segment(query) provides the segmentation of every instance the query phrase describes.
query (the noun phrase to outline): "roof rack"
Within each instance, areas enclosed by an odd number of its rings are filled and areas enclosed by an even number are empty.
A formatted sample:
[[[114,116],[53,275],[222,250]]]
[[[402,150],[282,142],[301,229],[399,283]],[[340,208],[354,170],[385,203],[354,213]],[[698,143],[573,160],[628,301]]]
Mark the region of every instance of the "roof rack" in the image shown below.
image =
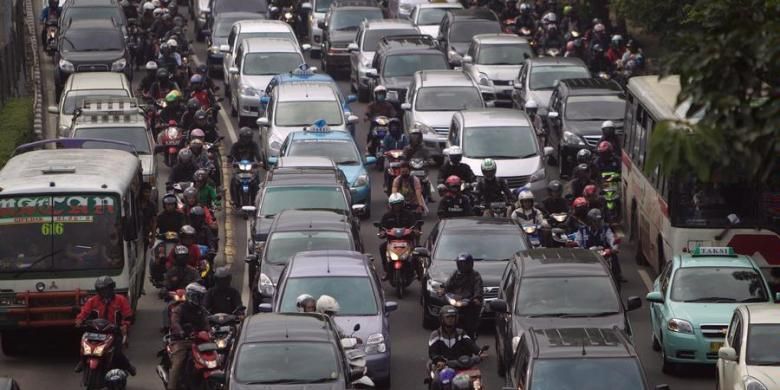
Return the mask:
[[[406,35],[394,35],[386,36],[381,39],[379,43],[381,45],[387,45],[392,42],[405,43],[422,44],[434,47],[438,47],[438,41],[430,35],[422,34],[408,34]]]
[[[90,117],[92,121],[96,121],[100,118],[107,119],[112,116],[114,120],[119,120],[121,116],[127,121],[135,118],[143,112],[136,99],[129,97],[105,97],[103,98],[87,98],[83,100],[82,105],[74,114],[74,118],[83,116]]]

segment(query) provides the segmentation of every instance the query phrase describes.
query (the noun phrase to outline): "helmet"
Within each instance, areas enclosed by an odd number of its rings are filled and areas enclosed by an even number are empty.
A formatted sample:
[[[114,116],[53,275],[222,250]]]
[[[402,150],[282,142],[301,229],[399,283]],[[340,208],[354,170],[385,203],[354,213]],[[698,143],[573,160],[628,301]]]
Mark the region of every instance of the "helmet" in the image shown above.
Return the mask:
[[[455,175],[450,175],[445,181],[445,185],[446,185],[448,189],[458,189],[459,191],[461,184],[461,178]]]
[[[589,222],[596,223],[601,223],[603,218],[601,210],[597,208],[593,208],[588,211],[587,216]]]
[[[108,390],[125,390],[127,383],[127,374],[124,370],[118,369],[112,369],[106,373],[105,378],[105,384]]]
[[[178,44],[178,42],[174,39],[170,39],[165,43],[167,43],[169,47],[173,49],[177,48]],[[165,19],[165,17],[162,18]]]
[[[186,200],[190,200],[194,199],[197,200],[198,195],[198,191],[195,187],[191,186],[184,190],[183,195],[184,199]]]
[[[519,4],[518,8],[521,13],[525,13],[530,11],[531,10],[531,6],[527,3],[524,2]]]
[[[405,199],[403,195],[399,193],[395,192],[397,193],[392,193],[388,198],[388,205],[391,206],[398,204],[402,205],[405,203]]]
[[[453,378],[452,383],[452,390],[468,390],[472,388],[471,383],[471,379],[469,375],[462,372]]]
[[[222,287],[226,287],[230,286],[232,278],[229,267],[227,266],[217,268],[214,274],[215,284]]]
[[[168,80],[170,78],[170,74],[167,69],[163,68],[158,68],[156,74],[156,78],[160,81]]]
[[[161,17],[163,21],[170,21],[172,18],[168,9],[163,9],[163,13]]]
[[[601,23],[596,23],[593,29],[595,33],[596,32],[604,32],[605,30],[605,26]]]
[[[178,154],[178,159],[179,163],[183,163],[186,164],[191,162],[193,156],[192,155],[192,151],[188,149],[184,149],[180,150]]]
[[[566,51],[573,51],[576,49],[575,42],[576,41],[568,41],[566,45]]]
[[[597,43],[592,46],[592,51],[598,53],[605,51],[601,45]]]
[[[375,87],[373,91],[374,97],[376,98],[381,95],[386,95],[387,93],[387,88],[381,85],[379,85]]]
[[[552,12],[547,12],[542,18],[542,22],[545,24],[556,23],[557,21],[557,16],[556,14]]]
[[[148,3],[144,3],[143,8],[144,11],[153,11],[155,10],[155,6],[150,2],[146,2]]]
[[[547,188],[549,192],[554,192],[561,193],[563,189],[563,187],[561,183],[557,180],[553,180],[548,183],[548,184]]]
[[[576,166],[574,171],[575,175],[575,176],[579,173],[586,173],[590,171],[588,164],[582,163],[581,163]]]
[[[163,205],[177,205],[178,201],[175,195],[169,193],[163,196],[162,201]]]
[[[459,254],[456,259],[456,262],[466,262],[470,261],[473,262],[474,260],[471,254],[467,253],[464,252]]]
[[[190,137],[194,139],[198,139],[205,138],[205,133],[202,129],[196,128],[190,132]]]
[[[448,150],[448,157],[451,163],[453,164],[457,164],[461,162],[463,152],[460,146],[451,146]]]
[[[160,8],[155,8],[153,12],[153,16],[156,18],[158,18],[162,16],[163,12],[164,11]]]
[[[457,317],[458,315],[458,310],[454,306],[448,305],[446,305],[441,307],[439,314],[440,320],[442,320],[446,317]]]
[[[155,72],[158,68],[158,66],[156,62],[154,61],[148,61],[145,66],[145,69],[150,71],[154,70]],[[148,2],[147,4],[149,4]]]
[[[572,203],[572,208],[576,210],[577,209],[587,208],[588,204],[587,200],[585,198],[581,197],[576,197]]]
[[[189,250],[187,246],[183,245],[177,245],[174,249],[174,253],[175,263],[180,266],[185,266],[189,260]]]
[[[563,7],[563,14],[564,16],[568,16],[573,11],[573,7],[571,5],[567,5]]]
[[[599,154],[603,154],[612,153],[613,149],[612,144],[607,141],[603,141],[598,144],[597,150]]]
[[[190,84],[199,84],[203,82],[203,76],[199,74],[194,74],[190,79]]]
[[[201,206],[194,206],[190,211],[190,216],[193,217],[205,217],[205,209]]]
[[[181,94],[178,90],[171,90],[165,97],[165,101],[168,103],[173,103],[179,100],[179,99],[182,95]]]
[[[296,302],[296,306],[301,310],[303,310],[307,304],[308,303],[314,303],[316,306],[316,301],[314,297],[308,294],[302,294],[297,297]]]
[[[602,123],[601,127],[602,133],[604,136],[613,137],[615,134],[615,130],[616,130],[614,122],[610,120],[607,120]]]
[[[619,45],[622,43],[623,39],[622,35],[618,34],[615,34],[611,39],[611,43],[615,45]]]
[[[198,283],[193,282],[187,285],[185,289],[185,293],[186,301],[199,306],[202,304],[206,293],[205,287]]]
[[[247,127],[242,127],[239,131],[239,138],[242,140],[247,141],[251,141],[253,136],[253,132],[251,128]]]
[[[192,150],[200,152],[202,150],[204,143],[202,139],[196,138],[191,141],[190,140],[190,144],[189,148]]]
[[[448,387],[456,376],[456,372],[452,368],[446,367],[440,371],[438,375],[438,381],[441,386],[440,388],[444,388]]]
[[[484,176],[487,177],[491,178],[495,177],[495,175],[497,168],[496,164],[494,160],[489,158],[487,158],[482,161],[481,166],[481,170]]]
[[[577,152],[576,159],[578,163],[584,163],[586,164],[591,162],[592,158],[592,154],[590,150],[588,149],[583,149],[585,148],[581,149]]]
[[[586,198],[590,197],[596,194],[597,194],[598,191],[596,186],[592,184],[591,184],[584,187],[582,196]]]
[[[388,120],[388,128],[390,132],[396,131],[397,132],[401,130],[401,121],[397,118],[393,117]]]
[[[535,198],[532,192],[527,190],[524,190],[523,192],[522,190],[518,196],[518,200],[521,202],[525,200],[529,200],[533,201],[536,199]]]
[[[186,107],[188,111],[190,111],[194,112],[200,109],[201,108],[201,104],[198,100],[194,98],[190,98],[187,102]]]
[[[197,121],[205,121],[208,119],[208,115],[204,110],[200,109],[194,114],[194,119]]]
[[[116,284],[110,276],[105,276],[105,275],[97,278],[94,286],[96,291],[98,291],[108,289],[114,289],[116,286]]]
[[[193,176],[195,181],[199,181],[208,179],[208,174],[206,170],[202,169],[197,169]],[[197,140],[193,140],[193,142],[196,141],[200,141],[199,139]]]
[[[317,301],[316,306],[317,312],[331,316],[336,315],[340,311],[340,307],[336,299],[330,296],[326,295],[321,295]]]
[[[166,43],[168,42],[164,42],[162,44],[161,42],[159,49],[161,53],[168,54],[170,53],[170,46]]]
[[[538,105],[536,101],[532,99],[530,99],[525,103],[524,107],[527,112],[530,110],[535,111],[538,109]]]

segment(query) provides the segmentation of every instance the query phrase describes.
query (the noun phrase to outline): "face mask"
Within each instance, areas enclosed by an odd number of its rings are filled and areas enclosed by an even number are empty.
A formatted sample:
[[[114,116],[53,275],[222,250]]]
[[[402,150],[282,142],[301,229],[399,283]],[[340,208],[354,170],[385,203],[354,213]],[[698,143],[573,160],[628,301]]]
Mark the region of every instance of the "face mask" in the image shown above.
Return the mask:
[[[381,102],[385,101],[386,97],[384,95],[380,95],[376,97],[377,101]]]

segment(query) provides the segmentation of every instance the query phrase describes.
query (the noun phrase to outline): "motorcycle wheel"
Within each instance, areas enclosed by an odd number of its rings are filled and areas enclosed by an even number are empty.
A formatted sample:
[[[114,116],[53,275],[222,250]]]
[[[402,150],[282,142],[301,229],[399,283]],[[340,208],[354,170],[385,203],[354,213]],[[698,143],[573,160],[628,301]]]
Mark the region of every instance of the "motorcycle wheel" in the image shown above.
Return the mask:
[[[241,206],[251,205],[251,201],[249,197],[249,193],[246,192],[242,192],[240,198],[240,202]]]
[[[84,369],[83,380],[83,385],[85,389],[90,390],[97,390],[102,388],[102,381],[103,373],[99,370],[93,370],[87,367]]]
[[[393,275],[393,279],[396,290],[397,297],[400,299],[403,299],[405,292],[405,284],[403,276],[403,270],[395,269]]]

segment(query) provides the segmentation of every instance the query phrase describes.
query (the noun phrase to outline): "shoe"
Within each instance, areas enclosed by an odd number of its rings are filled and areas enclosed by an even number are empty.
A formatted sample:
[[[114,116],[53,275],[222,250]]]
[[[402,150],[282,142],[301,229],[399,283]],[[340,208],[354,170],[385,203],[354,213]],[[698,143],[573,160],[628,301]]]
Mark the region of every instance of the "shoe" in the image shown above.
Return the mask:
[[[75,368],[74,367],[74,372],[76,373],[80,373],[82,372],[84,368],[84,364],[83,361],[79,361],[79,362]]]
[[[136,376],[136,374],[137,372],[135,367],[131,364],[129,364],[127,368],[127,372],[132,376]]]

